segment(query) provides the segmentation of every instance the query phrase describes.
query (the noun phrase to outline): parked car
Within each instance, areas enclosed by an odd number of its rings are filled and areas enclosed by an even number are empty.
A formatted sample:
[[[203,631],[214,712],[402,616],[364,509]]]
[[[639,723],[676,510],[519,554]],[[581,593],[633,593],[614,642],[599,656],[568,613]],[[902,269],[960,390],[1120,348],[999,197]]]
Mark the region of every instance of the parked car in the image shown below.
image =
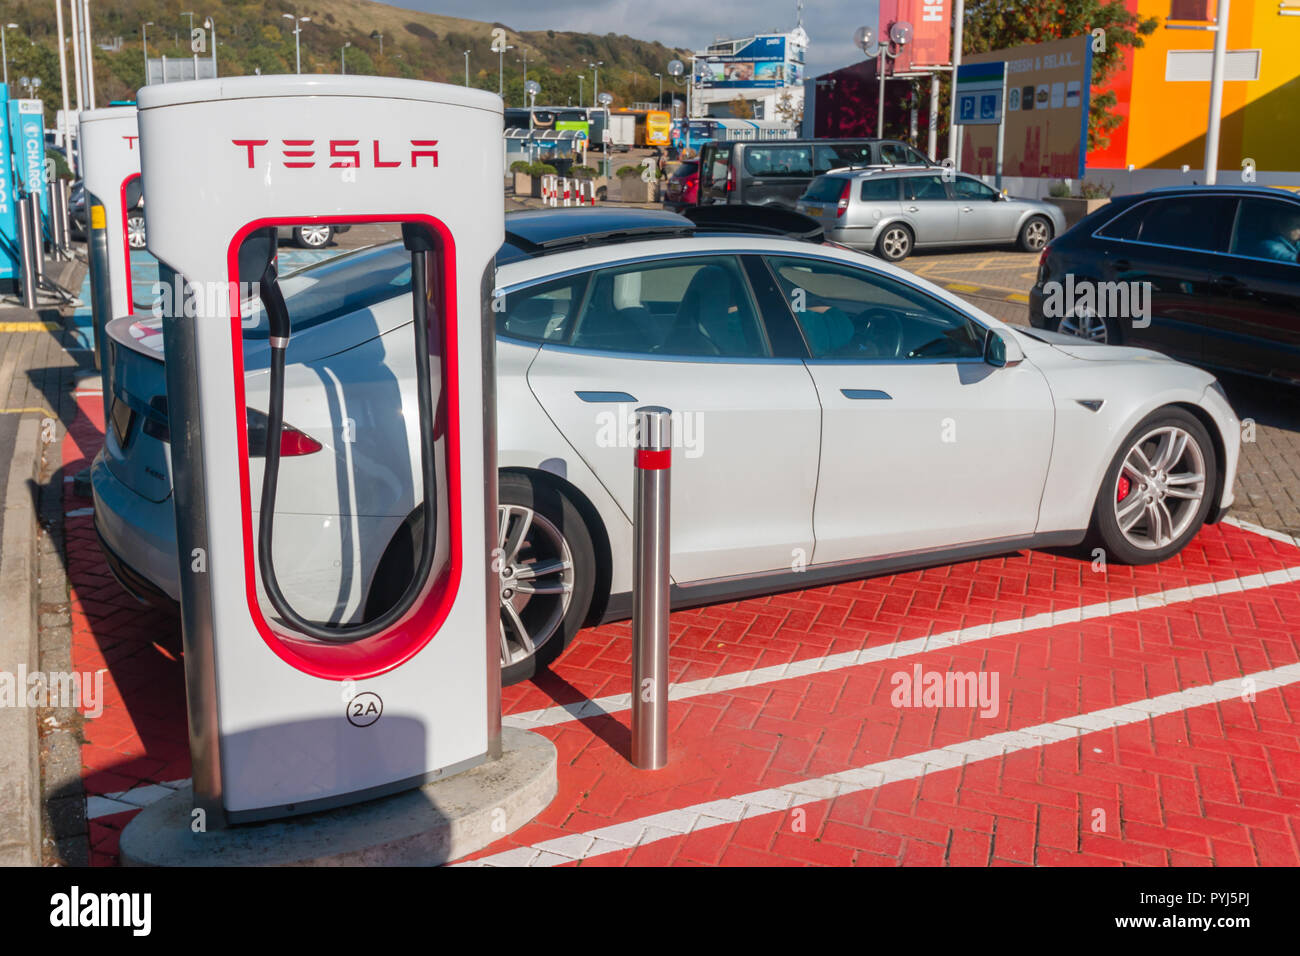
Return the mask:
[[[519,680],[554,658],[583,624],[628,617],[631,609],[633,481],[631,429],[635,407],[649,402],[673,408],[672,603],[681,608],[1033,547],[1076,544],[1091,531],[1113,561],[1148,563],[1169,558],[1232,503],[1240,425],[1212,375],[1146,350],[1098,347],[1069,336],[1011,328],[914,274],[839,246],[737,232],[695,232],[687,219],[664,211],[542,210],[510,216],[494,279],[504,294],[496,320],[501,574],[526,586],[501,589],[501,646],[505,680]],[[390,243],[343,255],[288,276],[281,283],[292,321],[281,488],[293,488],[292,505],[277,514],[277,542],[295,561],[282,563],[281,585],[302,614],[344,623],[382,613],[409,578],[411,523],[419,517],[418,437],[394,444],[382,423],[416,418],[408,252]],[[133,594],[176,599],[179,577],[171,496],[168,412],[160,319],[110,322],[112,369],[106,440],[92,467],[96,528],[111,569]],[[249,302],[244,344],[248,419],[254,433],[267,401],[267,328]],[[347,401],[396,376],[397,415]],[[250,481],[260,485],[260,458],[250,456]],[[375,424],[353,429],[344,414]]]
[[[701,147],[700,204],[772,204],[793,208],[816,176],[841,168],[929,167],[936,165],[915,149],[898,141],[874,139],[823,139],[819,140],[753,140],[708,142]]]
[[[697,204],[699,184],[699,159],[681,161],[672,172],[668,179],[665,193],[664,208],[676,212]]]
[[[914,249],[948,245],[973,246],[1016,243],[1025,251],[1041,251],[1053,237],[1065,229],[1065,216],[1057,206],[1043,201],[1012,198],[993,189],[972,175],[910,170],[875,170],[831,173],[815,179],[798,203],[798,210],[824,224],[828,238],[863,251],[872,251],[889,262],[905,259]]]
[[[1239,185],[1166,188],[1119,198],[1091,214],[1043,250],[1036,284],[1030,294],[1030,319],[1034,326],[1075,335],[1090,341],[1149,346],[1196,364],[1300,384],[1300,219],[1300,197],[1284,189]]]

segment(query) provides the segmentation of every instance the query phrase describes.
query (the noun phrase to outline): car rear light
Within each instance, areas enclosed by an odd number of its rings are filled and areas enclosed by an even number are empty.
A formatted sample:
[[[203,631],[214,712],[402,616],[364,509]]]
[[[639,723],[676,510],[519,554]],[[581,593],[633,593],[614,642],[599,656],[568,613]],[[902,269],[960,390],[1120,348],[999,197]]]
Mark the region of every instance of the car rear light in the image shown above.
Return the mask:
[[[836,215],[838,219],[843,216],[847,210],[850,200],[852,184],[852,180],[845,180],[837,205],[837,211]]]
[[[323,444],[285,422],[282,429],[280,444],[280,457],[297,457],[313,454],[323,449]],[[246,412],[248,453],[250,458],[265,457],[268,423],[266,415],[258,410],[249,408]]]
[[[1052,246],[1049,242],[1043,249],[1041,253],[1038,265],[1039,265],[1040,269],[1046,266],[1048,255]]]
[[[729,166],[727,178],[725,186],[725,191],[730,192],[734,191],[735,185],[735,172],[734,167]]]

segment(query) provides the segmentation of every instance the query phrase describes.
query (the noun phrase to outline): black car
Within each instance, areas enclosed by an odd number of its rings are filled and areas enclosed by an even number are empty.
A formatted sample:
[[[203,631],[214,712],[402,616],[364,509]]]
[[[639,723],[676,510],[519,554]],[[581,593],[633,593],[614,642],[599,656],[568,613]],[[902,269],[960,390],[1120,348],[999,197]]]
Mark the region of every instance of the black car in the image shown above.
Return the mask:
[[[1044,249],[1030,300],[1030,321],[1035,327],[1077,335],[1094,341],[1151,347],[1196,364],[1300,384],[1300,196],[1279,188],[1243,185],[1174,187],[1118,198],[1079,222]]]

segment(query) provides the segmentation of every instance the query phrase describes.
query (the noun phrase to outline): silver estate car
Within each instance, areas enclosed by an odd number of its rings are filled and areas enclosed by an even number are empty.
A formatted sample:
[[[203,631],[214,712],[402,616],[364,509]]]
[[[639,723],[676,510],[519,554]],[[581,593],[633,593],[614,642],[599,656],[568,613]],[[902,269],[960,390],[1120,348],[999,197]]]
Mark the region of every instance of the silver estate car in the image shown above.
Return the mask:
[[[979,245],[1017,243],[1024,251],[1038,252],[1066,228],[1064,214],[1057,206],[1043,201],[1007,197],[971,175],[958,173],[948,182],[940,170],[851,170],[832,171],[815,179],[799,201],[796,209],[823,224],[826,238],[891,261],[903,260],[913,249],[945,245]]]

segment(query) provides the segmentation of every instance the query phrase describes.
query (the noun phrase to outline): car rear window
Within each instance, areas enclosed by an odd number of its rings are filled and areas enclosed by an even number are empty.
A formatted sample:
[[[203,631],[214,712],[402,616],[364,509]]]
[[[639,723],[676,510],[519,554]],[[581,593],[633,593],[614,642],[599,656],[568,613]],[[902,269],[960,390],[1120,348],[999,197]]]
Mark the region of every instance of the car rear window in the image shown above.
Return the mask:
[[[688,161],[680,164],[673,172],[672,178],[677,179],[686,179],[697,174],[699,167],[698,161]]]
[[[1235,198],[1221,196],[1174,196],[1140,203],[1102,227],[1098,232],[1103,237],[1197,250],[1222,252],[1227,250],[1236,204]]]
[[[844,185],[848,180],[842,176],[820,176],[811,183],[802,198],[807,201],[812,202],[828,203],[837,202],[843,194]]]

